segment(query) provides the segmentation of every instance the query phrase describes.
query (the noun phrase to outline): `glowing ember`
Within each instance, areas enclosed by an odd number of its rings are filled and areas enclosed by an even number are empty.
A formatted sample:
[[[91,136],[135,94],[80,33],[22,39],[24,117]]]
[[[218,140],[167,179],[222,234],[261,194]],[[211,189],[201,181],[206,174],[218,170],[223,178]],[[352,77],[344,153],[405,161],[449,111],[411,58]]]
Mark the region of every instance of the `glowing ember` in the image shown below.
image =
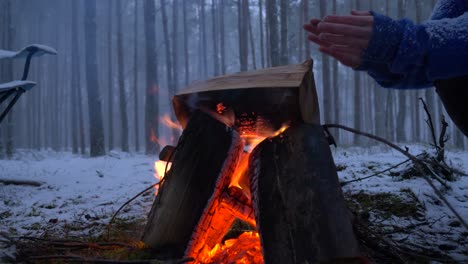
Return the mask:
[[[261,245],[258,232],[245,232],[235,239],[226,240],[223,244],[218,244],[209,252],[202,253],[198,258],[197,263],[243,263],[247,264],[252,263],[263,263],[263,256],[261,250]],[[250,151],[267,138],[278,136],[288,128],[288,125],[283,125],[279,130],[275,131],[262,128],[260,132],[258,133],[250,131],[241,131],[241,137],[244,141],[246,146],[245,151],[240,158],[239,163],[232,177],[229,187],[233,186],[240,188],[245,195],[251,200],[248,176],[246,174],[248,167]],[[213,221],[219,218],[214,217]]]
[[[264,263],[261,248],[260,240],[258,232],[245,232],[236,239],[227,240],[222,244],[217,245],[209,252],[207,256],[200,261],[195,262],[198,263],[221,263],[225,264],[229,263],[258,264]]]
[[[216,106],[217,110],[216,108],[217,113],[222,114],[223,114],[226,109],[228,109],[222,104],[224,103],[218,103]]]

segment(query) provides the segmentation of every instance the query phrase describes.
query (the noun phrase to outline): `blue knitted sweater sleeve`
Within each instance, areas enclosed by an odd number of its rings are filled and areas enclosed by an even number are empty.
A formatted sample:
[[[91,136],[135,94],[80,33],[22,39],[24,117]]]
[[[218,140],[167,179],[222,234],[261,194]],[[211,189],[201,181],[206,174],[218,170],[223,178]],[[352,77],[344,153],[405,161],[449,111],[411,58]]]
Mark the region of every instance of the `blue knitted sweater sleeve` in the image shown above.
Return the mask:
[[[364,52],[362,65],[357,69],[367,71],[378,83],[384,87],[407,89],[416,88],[423,88],[432,86],[434,80],[445,79],[468,74],[468,12],[466,12],[468,4],[466,0],[448,0],[440,1],[435,9],[431,20],[418,25],[407,19],[396,21],[374,12],[374,30],[368,47]]]

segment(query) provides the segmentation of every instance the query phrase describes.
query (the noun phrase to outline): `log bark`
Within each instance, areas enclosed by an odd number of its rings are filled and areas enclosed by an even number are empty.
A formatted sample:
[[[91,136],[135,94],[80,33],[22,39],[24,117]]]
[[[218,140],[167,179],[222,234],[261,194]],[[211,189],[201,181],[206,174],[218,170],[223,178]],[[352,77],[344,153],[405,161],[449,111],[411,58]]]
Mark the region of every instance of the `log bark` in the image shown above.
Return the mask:
[[[184,251],[188,248],[198,248],[201,241],[194,241],[195,230],[199,231],[202,219],[210,209],[214,201],[222,192],[221,186],[227,186],[238,161],[243,145],[237,132],[207,114],[197,110],[191,117],[179,141],[174,157],[171,169],[168,173],[151,210],[142,240],[150,247],[155,248],[156,252],[166,252],[166,257],[179,258],[184,256]]]
[[[249,164],[249,168],[253,206],[262,244],[265,263],[320,263],[348,257],[354,257],[359,256],[358,244],[353,233],[350,216],[343,197],[331,153],[323,131],[320,125],[301,124],[290,128],[279,136],[262,142],[253,152]]]

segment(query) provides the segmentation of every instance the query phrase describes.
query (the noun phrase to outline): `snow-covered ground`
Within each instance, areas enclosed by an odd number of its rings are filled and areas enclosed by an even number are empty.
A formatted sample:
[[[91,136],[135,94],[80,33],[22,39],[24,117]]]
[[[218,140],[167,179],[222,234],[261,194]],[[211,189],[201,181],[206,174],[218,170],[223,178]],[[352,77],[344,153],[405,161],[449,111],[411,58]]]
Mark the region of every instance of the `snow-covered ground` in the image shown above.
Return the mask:
[[[137,154],[114,152],[107,156],[96,158],[85,158],[70,153],[19,151],[12,160],[0,160],[0,179],[34,180],[44,182],[41,187],[36,187],[9,185],[0,185],[0,232],[12,235],[41,235],[58,232],[65,226],[80,223],[79,231],[69,227],[69,231],[88,233],[85,224],[105,226],[114,212],[131,197],[156,182],[153,165],[156,157]],[[423,179],[418,177],[403,180],[394,174],[386,174],[346,185],[343,189],[347,196],[357,195],[361,193],[371,194],[391,192],[397,195],[412,193],[419,203],[423,216],[418,220],[402,217],[389,216],[385,219],[380,219],[376,211],[369,211],[369,221],[379,221],[393,228],[397,226],[415,229],[420,226],[423,234],[430,234],[421,242],[414,242],[415,246],[425,247],[424,243],[430,244],[442,251],[447,249],[452,250],[451,255],[461,259],[468,259],[467,234],[466,230],[456,222],[456,218],[436,196],[431,188]],[[333,150],[335,161],[338,166],[340,181],[346,181],[373,174],[407,159],[397,152],[379,147],[371,148],[349,148]],[[466,221],[468,217],[468,177],[462,176],[454,182],[450,182],[451,190],[444,191],[445,196]],[[121,213],[120,217],[146,218],[153,200],[153,193],[149,194],[136,200]],[[446,156],[453,166],[468,173],[468,152],[449,151]],[[398,242],[406,239],[421,240],[421,233],[415,234],[394,231],[393,238]],[[410,146],[410,153],[417,154],[423,150],[424,146]],[[391,171],[396,172],[405,167],[403,166]],[[427,223],[419,226],[420,221]]]
[[[158,181],[154,176],[154,162],[156,158],[140,154],[114,153],[100,158],[86,158],[68,153],[19,151],[13,160],[0,160],[0,179],[32,180],[45,183],[40,187],[35,187],[11,185],[0,185],[0,232],[4,232],[22,235],[41,235],[45,232],[54,232],[57,227],[69,224],[85,224],[98,222],[105,224],[116,210],[131,197]],[[153,200],[139,198],[122,212],[121,217],[145,217]]]

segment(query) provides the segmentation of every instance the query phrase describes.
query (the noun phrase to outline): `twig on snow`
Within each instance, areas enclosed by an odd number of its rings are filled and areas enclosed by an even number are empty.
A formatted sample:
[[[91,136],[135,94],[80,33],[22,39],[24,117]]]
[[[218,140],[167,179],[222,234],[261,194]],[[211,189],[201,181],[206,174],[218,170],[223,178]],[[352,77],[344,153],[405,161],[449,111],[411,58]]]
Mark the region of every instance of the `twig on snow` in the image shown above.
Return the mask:
[[[386,169],[375,173],[369,176],[364,177],[355,179],[349,181],[341,182],[341,186],[344,186],[350,183],[360,181],[377,176],[391,170],[400,166],[412,160],[408,159],[404,161],[397,164]]]
[[[404,155],[414,163],[416,168],[420,171],[421,175],[431,187],[437,195],[446,205],[449,209],[457,218],[468,231],[468,225],[462,217],[448,201],[445,197],[437,188],[427,175],[424,172],[423,168],[427,169],[429,172],[438,178],[440,178],[431,168],[421,161],[416,157],[411,154],[406,150],[404,150],[400,147],[393,143],[383,138],[345,126],[337,124],[325,124],[324,127],[331,128],[337,128],[363,136],[373,139],[386,144],[391,147],[398,151]]]

